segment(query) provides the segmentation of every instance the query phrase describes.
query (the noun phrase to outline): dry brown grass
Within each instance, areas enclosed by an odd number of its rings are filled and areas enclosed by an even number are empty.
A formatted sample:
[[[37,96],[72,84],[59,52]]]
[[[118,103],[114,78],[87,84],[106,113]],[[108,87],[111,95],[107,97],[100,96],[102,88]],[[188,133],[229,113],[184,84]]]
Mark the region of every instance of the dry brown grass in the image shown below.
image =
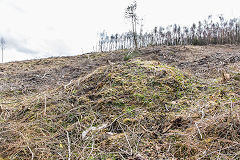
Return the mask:
[[[1,99],[2,109],[0,127],[0,155],[5,158],[16,159],[153,159],[239,159],[240,125],[239,117],[240,95],[240,87],[237,53],[237,45],[232,48],[207,46],[209,47],[173,47],[146,49],[142,49],[140,55],[133,60],[123,61],[125,53],[109,53],[84,55],[77,57],[38,60],[26,62],[10,63],[1,67],[7,70],[1,81],[6,83],[8,78],[15,78],[1,89]],[[223,68],[231,78],[221,82],[221,72],[214,73],[214,68],[219,65],[214,58],[224,57],[223,54],[216,54],[200,57],[183,59],[192,53],[205,52],[208,48],[217,50],[222,52],[228,50],[227,59],[235,59],[224,62]],[[28,66],[33,71],[19,72],[14,71],[8,67],[19,66],[19,64]],[[201,69],[210,66],[210,70],[197,75]],[[66,61],[70,70],[63,71],[65,67],[61,67]],[[81,65],[77,66],[78,62],[84,62],[92,67]],[[172,65],[178,66],[189,72],[183,72]],[[16,86],[24,81],[23,86],[29,85],[23,88]],[[34,79],[25,82],[30,77]],[[44,66],[48,66],[48,71]],[[205,65],[206,61],[209,66]]]

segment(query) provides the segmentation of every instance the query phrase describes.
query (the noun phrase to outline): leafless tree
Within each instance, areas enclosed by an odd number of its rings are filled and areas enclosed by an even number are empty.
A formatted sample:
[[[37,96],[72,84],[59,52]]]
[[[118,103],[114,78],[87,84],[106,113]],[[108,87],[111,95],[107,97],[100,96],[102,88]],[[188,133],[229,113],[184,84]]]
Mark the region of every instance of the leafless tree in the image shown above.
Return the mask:
[[[2,53],[2,62],[3,64],[4,51],[6,47],[6,42],[4,38],[2,37],[0,40],[0,45]]]
[[[99,46],[99,51],[108,51],[122,49],[129,49],[133,47],[162,46],[160,45],[197,45],[220,44],[240,44],[240,18],[225,19],[222,15],[217,16],[220,19],[213,21],[212,15],[203,21],[199,21],[196,25],[195,23],[189,27],[184,26],[180,26],[176,24],[167,26],[166,28],[162,27],[155,27],[149,32],[144,32],[142,27],[138,35],[136,29],[137,20],[136,13],[136,4],[134,3],[128,7],[129,12],[129,17],[132,21],[133,30],[125,33],[119,34],[106,35],[107,33],[100,35]]]
[[[138,48],[137,37],[137,32],[136,28],[138,19],[136,12],[137,6],[137,2],[135,1],[125,9],[125,18],[130,19],[132,24],[132,31],[133,37],[135,48],[136,49]]]

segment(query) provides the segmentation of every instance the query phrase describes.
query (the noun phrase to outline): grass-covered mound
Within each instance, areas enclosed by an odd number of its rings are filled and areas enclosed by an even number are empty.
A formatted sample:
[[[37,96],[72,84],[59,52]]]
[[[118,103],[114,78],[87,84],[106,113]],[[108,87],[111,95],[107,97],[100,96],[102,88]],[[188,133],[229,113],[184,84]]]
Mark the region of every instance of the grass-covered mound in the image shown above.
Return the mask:
[[[36,159],[58,159],[70,157],[73,159],[81,158],[85,159],[90,158],[125,157],[125,158],[139,154],[146,155],[145,151],[148,145],[152,143],[160,143],[159,137],[170,128],[166,129],[166,124],[171,118],[171,113],[180,111],[190,106],[192,101],[197,97],[198,91],[194,82],[176,68],[167,66],[159,63],[160,62],[135,60],[102,67],[99,68],[92,73],[57,89],[53,90],[47,91],[39,96],[32,97],[19,105],[17,110],[5,121],[1,123],[1,136],[5,140],[0,142],[0,149],[2,157],[8,157],[12,159],[22,159],[33,156]]]
[[[238,158],[240,128],[239,117],[239,83],[238,74],[234,75],[230,82],[222,83],[220,79],[210,82],[201,83],[176,68],[165,65],[155,61],[146,61],[138,59],[130,61],[114,63],[106,66],[100,67],[90,74],[70,83],[53,90],[48,90],[38,95],[24,97],[24,102],[14,104],[18,109],[0,123],[0,156],[12,159],[50,159],[103,159],[159,159],[163,158],[194,159],[200,158],[209,159],[219,157]]]

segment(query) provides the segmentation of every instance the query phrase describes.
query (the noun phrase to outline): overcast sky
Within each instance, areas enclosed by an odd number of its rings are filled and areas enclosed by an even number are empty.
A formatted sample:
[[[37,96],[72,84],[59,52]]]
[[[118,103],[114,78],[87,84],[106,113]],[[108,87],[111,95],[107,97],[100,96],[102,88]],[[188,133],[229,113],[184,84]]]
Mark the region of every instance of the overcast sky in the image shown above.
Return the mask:
[[[130,28],[128,21],[124,19],[124,10],[133,0],[0,0],[0,36],[5,38],[7,42],[7,47],[5,51],[4,61],[10,61],[57,56],[77,55],[86,52],[90,52],[96,44],[99,32],[105,30],[109,33],[120,33],[128,31]],[[143,18],[144,30],[150,30],[155,26],[166,26],[174,23],[184,25],[189,25],[200,20],[206,19],[208,15],[215,15],[222,14],[227,18],[240,17],[240,0],[162,0],[137,0],[138,4],[138,15]]]

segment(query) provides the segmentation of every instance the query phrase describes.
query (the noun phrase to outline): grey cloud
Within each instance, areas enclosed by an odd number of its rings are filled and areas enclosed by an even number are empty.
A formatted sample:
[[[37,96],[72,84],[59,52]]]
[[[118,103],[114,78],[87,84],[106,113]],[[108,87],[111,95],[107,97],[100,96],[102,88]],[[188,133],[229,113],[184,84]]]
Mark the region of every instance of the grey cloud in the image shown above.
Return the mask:
[[[12,35],[5,34],[1,34],[2,36],[0,37],[3,37],[6,41],[6,46],[7,48],[5,49],[15,49],[16,51],[28,54],[38,54],[39,52],[27,46],[28,41],[25,39],[23,39],[11,36]]]
[[[18,44],[14,46],[15,49],[20,52],[30,54],[38,54],[39,52],[31,49],[29,48],[23,47],[25,46],[19,46]]]
[[[19,52],[32,55],[39,56],[49,57],[52,56],[64,56],[71,55],[71,50],[69,46],[65,43],[65,41],[60,39],[56,40],[46,40],[42,42],[40,42],[39,46],[42,46],[40,50],[39,49],[39,48],[36,49],[29,44],[29,40],[16,34],[1,34],[0,32],[0,37],[4,37],[4,38],[6,41],[6,49],[13,49]]]

